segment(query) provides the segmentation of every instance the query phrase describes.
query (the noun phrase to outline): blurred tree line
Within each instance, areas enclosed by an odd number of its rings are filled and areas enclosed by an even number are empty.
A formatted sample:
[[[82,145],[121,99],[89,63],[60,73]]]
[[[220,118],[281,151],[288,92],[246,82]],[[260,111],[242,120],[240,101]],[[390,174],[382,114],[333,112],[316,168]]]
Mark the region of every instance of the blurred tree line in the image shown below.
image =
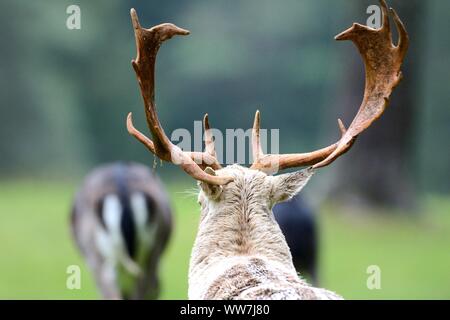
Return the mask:
[[[227,128],[251,128],[255,109],[261,109],[263,128],[280,128],[281,151],[285,153],[311,150],[333,142],[339,136],[335,119],[342,116],[349,121],[360,104],[363,91],[363,67],[353,46],[334,42],[333,36],[351,25],[354,20],[364,24],[368,16],[364,9],[378,1],[287,0],[281,3],[267,0],[223,1],[77,1],[81,9],[81,30],[67,30],[66,25],[66,9],[73,1],[50,0],[46,1],[2,0],[0,4],[0,30],[2,42],[0,53],[0,111],[2,122],[0,129],[0,177],[53,176],[76,177],[95,164],[120,159],[152,163],[152,156],[128,135],[125,126],[127,112],[133,111],[137,125],[145,132],[141,98],[130,62],[135,56],[134,38],[129,16],[129,8],[136,7],[143,25],[148,26],[169,21],[192,31],[190,37],[172,40],[163,46],[157,65],[157,101],[160,117],[168,133],[177,128],[193,129],[193,122],[208,112],[213,126],[223,130]],[[450,155],[446,141],[450,133],[449,49],[450,39],[445,33],[450,27],[450,2],[442,0],[411,1],[421,5],[420,10],[400,4],[400,0],[391,0],[389,4],[395,7],[414,36],[403,84],[406,88],[395,93],[393,105],[383,119],[392,118],[388,125],[393,135],[402,134],[398,130],[404,125],[407,134],[398,142],[403,146],[398,152],[379,155],[380,167],[386,157],[396,157],[412,190],[439,192],[450,192]],[[358,159],[355,150],[372,150],[370,143],[381,144],[395,136],[378,135],[383,123],[368,138],[362,136],[347,160],[338,163],[347,169],[358,168],[347,180],[349,184],[362,177],[357,185],[364,189],[364,168],[353,167]],[[346,181],[334,170],[335,181]],[[167,166],[168,172],[179,173],[171,166]],[[409,121],[397,122],[403,116]]]

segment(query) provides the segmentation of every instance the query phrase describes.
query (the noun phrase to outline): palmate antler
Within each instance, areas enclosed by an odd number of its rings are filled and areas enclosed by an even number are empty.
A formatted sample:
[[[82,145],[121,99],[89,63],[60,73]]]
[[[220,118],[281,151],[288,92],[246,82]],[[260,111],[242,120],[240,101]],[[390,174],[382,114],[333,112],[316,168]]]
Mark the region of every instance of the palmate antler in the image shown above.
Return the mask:
[[[129,133],[142,143],[153,153],[162,160],[179,165],[185,172],[197,180],[213,184],[223,185],[233,181],[231,177],[223,177],[209,175],[202,169],[208,166],[214,169],[220,169],[220,165],[216,158],[214,147],[210,133],[209,123],[207,114],[204,118],[204,127],[207,133],[206,152],[184,152],[178,146],[174,145],[166,135],[159,121],[156,110],[154,89],[155,83],[155,65],[157,53],[162,43],[176,35],[188,35],[189,31],[180,28],[172,24],[162,24],[149,29],[142,28],[139,23],[135,9],[131,9],[131,17],[135,33],[137,52],[137,58],[131,62],[136,73],[144,102],[145,110],[148,126],[151,132],[154,141],[152,141],[133,126],[131,112],[127,118],[127,126]]]
[[[383,26],[377,30],[356,23],[350,28],[337,36],[335,40],[352,40],[357,47],[364,61],[366,72],[366,81],[364,98],[359,110],[348,129],[346,129],[341,120],[338,120],[339,126],[342,136],[338,142],[325,148],[308,153],[298,154],[288,154],[264,155],[261,149],[260,138],[260,113],[256,112],[252,136],[253,154],[254,162],[251,168],[271,173],[284,169],[312,165],[314,169],[327,166],[349,150],[358,136],[383,114],[388,104],[390,95],[401,79],[402,75],[400,69],[408,47],[409,41],[406,29],[395,11],[391,9],[399,34],[399,40],[397,46],[392,43],[388,8],[385,0],[380,0],[383,14]]]
[[[349,150],[357,137],[382,115],[388,104],[390,95],[401,79],[401,73],[400,69],[408,47],[409,41],[405,28],[395,11],[391,9],[399,34],[399,40],[397,45],[393,45],[389,19],[389,12],[385,0],[380,0],[383,13],[383,26],[377,30],[356,23],[350,28],[337,36],[335,40],[350,40],[355,43],[364,61],[366,73],[366,81],[364,98],[359,110],[348,129],[338,120],[339,127],[342,135],[340,140],[334,144],[322,149],[307,153],[295,154],[263,154],[260,141],[260,112],[256,112],[252,135],[252,149],[254,161],[250,169],[260,170],[270,174],[285,169],[297,167],[310,166],[315,169],[327,166]],[[232,181],[233,177],[216,176],[210,175],[203,170],[207,166],[217,169],[221,168],[217,159],[207,114],[204,119],[206,152],[185,152],[171,143],[160,124],[156,111],[154,99],[154,75],[156,55],[161,44],[175,35],[186,35],[190,33],[172,24],[162,24],[149,29],[142,28],[139,24],[136,12],[132,8],[131,15],[135,32],[137,51],[137,58],[132,63],[140,85],[145,107],[147,122],[152,135],[153,141],[133,127],[131,113],[128,115],[127,124],[128,131],[149,149],[153,153],[161,159],[179,165],[184,171],[197,180],[217,185],[227,184]]]

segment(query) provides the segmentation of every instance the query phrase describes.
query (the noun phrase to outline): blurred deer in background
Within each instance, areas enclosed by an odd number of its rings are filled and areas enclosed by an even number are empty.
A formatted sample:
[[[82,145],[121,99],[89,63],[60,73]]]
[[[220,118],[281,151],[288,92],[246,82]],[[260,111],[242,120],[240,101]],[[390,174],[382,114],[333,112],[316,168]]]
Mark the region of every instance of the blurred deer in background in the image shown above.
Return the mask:
[[[393,45],[386,1],[381,1],[384,18],[383,26],[377,30],[357,24],[337,36],[336,40],[352,40],[357,47],[365,63],[366,81],[364,98],[359,110],[347,130],[339,119],[340,130],[342,135],[338,142],[322,149],[307,153],[293,154],[263,154],[260,141],[260,112],[256,113],[253,129],[252,146],[254,163],[248,168],[235,164],[222,168],[217,159],[207,114],[204,118],[205,136],[205,152],[185,152],[171,142],[165,133],[158,118],[154,99],[155,67],[157,53],[162,43],[176,35],[188,35],[188,31],[171,24],[162,24],[146,30],[140,26],[136,12],[132,8],[131,15],[136,39],[137,57],[132,62],[140,87],[144,102],[146,117],[153,141],[140,132],[133,126],[131,113],[128,117],[127,126],[130,133],[162,160],[176,164],[199,183],[200,189],[198,200],[201,207],[200,225],[191,256],[189,275],[189,299],[340,299],[341,297],[327,290],[314,288],[298,277],[292,261],[290,250],[272,212],[272,207],[295,196],[307,183],[310,178],[317,170],[330,164],[350,149],[356,138],[376,120],[380,117],[387,107],[390,95],[401,79],[400,69],[408,46],[408,38],[405,28],[396,13],[391,10],[399,32],[398,45]],[[280,170],[310,166],[300,171],[273,176]]]
[[[273,212],[275,219],[279,225],[282,232],[290,249],[294,266],[303,277],[308,276],[314,286],[318,284],[318,255],[319,249],[318,228],[315,213],[306,203],[306,201],[298,194],[288,201],[277,204],[273,208]]]
[[[160,259],[170,236],[172,225],[172,216],[168,197],[160,180],[144,166],[136,163],[115,163],[98,167],[89,174],[76,195],[73,206],[71,218],[72,233],[81,252],[94,276],[96,284],[104,299],[153,299],[157,297],[159,292],[158,277],[157,273]]]

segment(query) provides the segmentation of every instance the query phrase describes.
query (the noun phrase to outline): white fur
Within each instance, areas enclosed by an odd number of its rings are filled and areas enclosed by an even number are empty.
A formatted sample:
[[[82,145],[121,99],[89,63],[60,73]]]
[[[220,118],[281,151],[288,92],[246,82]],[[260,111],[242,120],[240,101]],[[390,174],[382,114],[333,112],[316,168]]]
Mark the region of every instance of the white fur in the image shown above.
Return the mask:
[[[106,262],[111,266],[111,270],[115,270],[115,268],[120,262],[127,270],[127,271],[134,275],[138,275],[141,271],[139,266],[129,257],[125,247],[124,239],[123,239],[121,231],[121,222],[122,208],[118,196],[114,194],[110,194],[105,197],[102,214],[106,226],[106,230],[103,228],[98,228],[96,239],[96,243],[99,250],[105,258]],[[113,278],[117,275],[112,273],[109,277]]]
[[[210,299],[211,292],[234,292],[236,279],[243,275],[264,283],[246,289],[239,288],[240,293],[235,296],[215,296],[212,298],[231,298],[246,299],[267,289],[274,288],[270,297],[292,299],[304,297],[325,298],[338,297],[324,290],[312,288],[299,278],[293,265],[290,250],[271,210],[274,204],[290,199],[304,187],[314,172],[310,169],[273,177],[261,172],[236,165],[232,165],[211,174],[233,176],[234,181],[220,188],[201,182],[198,200],[201,207],[201,218],[197,236],[191,255],[189,278],[189,299]],[[241,275],[235,275],[234,279],[226,278],[232,268],[242,271]],[[303,287],[306,294],[299,294]],[[251,265],[255,260],[259,265]],[[268,277],[275,280],[267,281]],[[260,274],[262,269],[264,274]]]
[[[146,249],[153,245],[154,240],[155,236],[156,226],[155,224],[148,225],[149,214],[146,201],[144,195],[141,193],[133,193],[130,200],[131,204],[132,211],[137,232],[138,241],[141,246],[144,247],[140,249]]]

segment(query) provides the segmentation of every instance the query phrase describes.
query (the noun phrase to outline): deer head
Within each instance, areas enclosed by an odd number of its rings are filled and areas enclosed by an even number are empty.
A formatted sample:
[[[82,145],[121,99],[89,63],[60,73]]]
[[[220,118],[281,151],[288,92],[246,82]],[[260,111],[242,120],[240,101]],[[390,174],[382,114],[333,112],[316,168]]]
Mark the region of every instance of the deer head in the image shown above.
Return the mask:
[[[321,149],[306,153],[290,154],[263,154],[260,141],[260,112],[256,112],[252,134],[252,150],[254,162],[249,169],[236,164],[222,168],[217,159],[207,114],[204,118],[205,138],[205,152],[184,152],[171,142],[164,132],[157,115],[154,97],[154,72],[157,52],[163,42],[176,35],[186,35],[190,33],[172,24],[162,24],[146,30],[140,26],[135,10],[130,10],[136,38],[137,58],[132,62],[142,93],[147,121],[153,141],[140,132],[133,126],[131,112],[128,116],[127,123],[128,131],[160,159],[178,165],[189,175],[199,182],[200,190],[198,198],[201,207],[201,220],[191,259],[190,282],[196,282],[195,289],[190,289],[190,297],[202,297],[200,282],[206,283],[225,268],[224,259],[240,256],[261,256],[290,270],[294,270],[289,250],[270,210],[274,204],[289,199],[303,188],[315,171],[329,165],[351,148],[357,137],[382,115],[388,104],[390,95],[401,79],[400,69],[408,47],[408,36],[400,19],[392,8],[391,11],[399,33],[399,42],[393,45],[390,27],[388,8],[386,2],[381,0],[384,19],[381,29],[373,29],[356,23],[350,28],[337,36],[335,40],[351,40],[357,47],[365,64],[366,78],[364,97],[358,112],[348,128],[338,119],[341,136],[337,142]],[[300,171],[275,176],[274,174],[286,169],[308,167]]]

